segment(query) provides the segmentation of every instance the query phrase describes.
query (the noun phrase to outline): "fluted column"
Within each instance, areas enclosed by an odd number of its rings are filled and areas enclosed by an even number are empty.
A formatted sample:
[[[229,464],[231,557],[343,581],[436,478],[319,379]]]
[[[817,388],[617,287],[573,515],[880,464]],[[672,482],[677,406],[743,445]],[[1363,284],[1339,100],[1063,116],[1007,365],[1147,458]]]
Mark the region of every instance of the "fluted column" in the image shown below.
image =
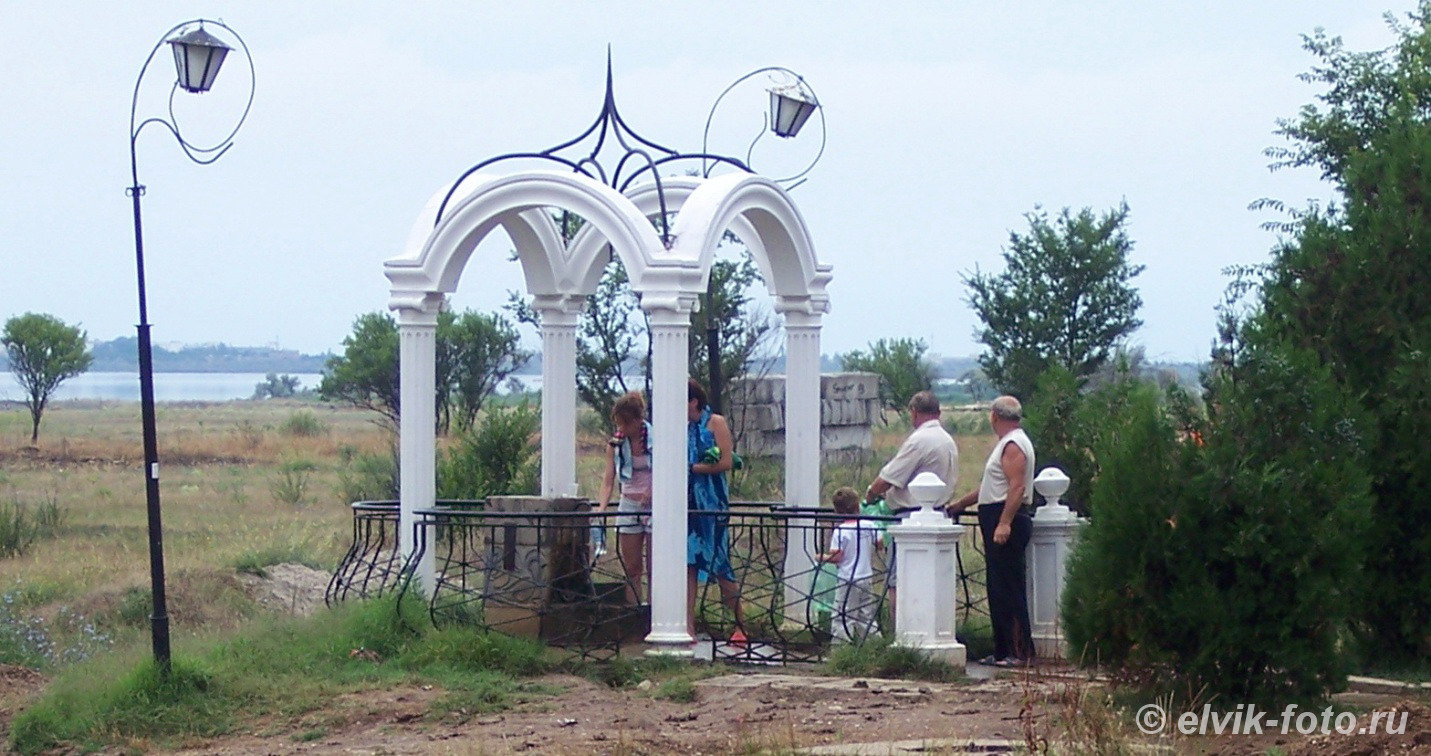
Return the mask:
[[[783,306],[786,342],[785,419],[785,501],[787,506],[803,509],[820,507],[821,423],[820,333],[822,315],[809,312],[804,306]],[[784,564],[784,590],[787,617],[809,595],[815,567],[814,558],[816,552],[814,520],[801,518],[790,520]]]
[[[649,316],[653,342],[652,433],[653,470],[651,604],[651,631],[647,638],[657,654],[690,655],[692,639],[686,624],[687,578],[686,527],[688,470],[687,459],[687,416],[688,346],[692,298],[674,298],[654,304],[649,296],[643,304]]]
[[[429,294],[418,308],[401,308],[397,311],[400,346],[400,544],[405,556],[411,557],[415,546],[412,536],[417,510],[433,507],[435,500],[436,469],[435,464],[436,322],[444,297],[440,294]],[[428,549],[416,567],[415,577],[420,591],[429,591],[434,585],[432,549]]]
[[[576,460],[576,329],[587,298],[580,296],[536,296],[533,307],[539,312],[542,343],[542,405],[541,492],[544,497],[563,497],[577,495]]]

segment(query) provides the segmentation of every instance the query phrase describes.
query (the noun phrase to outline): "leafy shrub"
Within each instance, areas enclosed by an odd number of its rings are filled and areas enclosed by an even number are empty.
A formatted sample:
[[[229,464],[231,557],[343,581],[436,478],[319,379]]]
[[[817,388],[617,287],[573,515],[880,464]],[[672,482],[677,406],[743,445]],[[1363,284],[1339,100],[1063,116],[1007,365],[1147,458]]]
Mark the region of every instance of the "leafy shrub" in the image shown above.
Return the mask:
[[[311,410],[298,410],[289,415],[279,427],[280,432],[290,437],[315,437],[324,435],[328,432],[328,428]]]
[[[293,505],[305,502],[312,473],[317,469],[317,465],[309,460],[299,458],[287,460],[280,465],[277,476],[270,482],[270,490],[275,499],[282,503]]]
[[[1354,407],[1332,386],[1324,366],[1305,353],[1269,348],[1210,381],[1211,417],[1194,438],[1184,436],[1151,387],[1134,388],[1126,405],[1109,418],[1095,450],[1100,464],[1091,499],[1097,514],[1072,554],[1064,597],[1063,622],[1075,659],[1116,667],[1132,678],[1171,693],[1226,696],[1227,700],[1263,704],[1318,700],[1343,686],[1348,658],[1347,633],[1354,613],[1369,482],[1363,470]]]
[[[345,502],[398,499],[399,493],[399,474],[397,460],[392,454],[370,454],[354,452],[344,456],[344,462],[338,471],[338,481],[336,491],[340,499]]]
[[[437,488],[439,498],[459,499],[478,498],[506,494],[534,494],[538,491],[539,451],[536,441],[541,419],[540,410],[525,404],[509,410],[493,409],[484,413],[473,428],[458,435],[455,443],[438,463]]]

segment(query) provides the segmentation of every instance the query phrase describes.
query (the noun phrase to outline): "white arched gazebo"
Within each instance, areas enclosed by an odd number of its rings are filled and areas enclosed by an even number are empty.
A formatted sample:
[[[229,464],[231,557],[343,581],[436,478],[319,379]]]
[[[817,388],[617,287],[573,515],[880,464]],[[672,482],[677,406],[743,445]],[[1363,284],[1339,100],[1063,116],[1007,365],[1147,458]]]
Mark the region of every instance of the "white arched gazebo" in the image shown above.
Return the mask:
[[[587,297],[593,293],[611,252],[620,259],[650,321],[653,340],[653,453],[659,461],[685,458],[689,316],[707,284],[717,246],[728,230],[752,251],[784,323],[786,338],[786,501],[795,506],[819,506],[820,429],[820,330],[832,268],[818,262],[806,224],[787,192],[774,181],[739,169],[709,178],[656,176],[654,170],[623,192],[581,172],[527,171],[499,176],[476,172],[435,194],[419,216],[402,254],[384,265],[391,285],[390,308],[397,311],[401,346],[401,534],[411,533],[416,511],[435,504],[435,336],[437,313],[459,282],[474,250],[490,232],[501,226],[515,246],[533,306],[539,314],[542,345],[542,407],[541,490],[548,497],[576,495],[576,328]],[[652,643],[685,648],[692,640],[685,627],[687,466],[657,463],[653,472]],[[575,214],[587,222],[567,245],[550,215],[552,208]],[[432,587],[432,554],[417,566],[419,583]],[[676,215],[667,234],[652,225],[663,209]]]

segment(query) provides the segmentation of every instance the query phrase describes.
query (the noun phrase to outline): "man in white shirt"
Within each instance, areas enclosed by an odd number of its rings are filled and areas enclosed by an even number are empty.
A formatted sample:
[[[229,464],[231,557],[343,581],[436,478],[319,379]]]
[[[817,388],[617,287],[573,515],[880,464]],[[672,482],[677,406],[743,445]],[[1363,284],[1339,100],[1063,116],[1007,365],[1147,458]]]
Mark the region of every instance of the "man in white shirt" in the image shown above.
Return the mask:
[[[953,438],[943,427],[940,421],[941,408],[938,400],[930,391],[922,391],[911,397],[908,407],[914,429],[891,460],[883,467],[865,492],[865,503],[872,503],[882,497],[886,498],[891,511],[910,510],[919,506],[907,490],[908,484],[921,472],[932,472],[945,483],[945,490],[935,506],[940,508],[953,496],[958,472],[958,449]],[[897,593],[896,554],[893,546],[888,554],[890,567],[886,582],[893,621]]]
[[[1032,507],[1035,458],[1032,442],[1021,427],[1022,407],[1014,396],[1000,396],[993,403],[989,420],[998,438],[986,462],[980,487],[950,504],[950,512],[957,512],[977,503],[980,526],[985,546],[989,608],[996,653],[982,661],[1000,666],[1026,666],[1034,660],[1025,584],[1025,550],[1031,537],[1032,527],[1029,511]]]

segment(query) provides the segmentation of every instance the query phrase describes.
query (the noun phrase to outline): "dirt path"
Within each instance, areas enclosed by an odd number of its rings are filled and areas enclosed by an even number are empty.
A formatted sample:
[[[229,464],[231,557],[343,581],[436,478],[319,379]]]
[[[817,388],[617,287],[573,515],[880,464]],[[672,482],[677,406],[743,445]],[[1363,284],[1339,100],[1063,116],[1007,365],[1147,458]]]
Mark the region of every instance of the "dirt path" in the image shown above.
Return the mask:
[[[538,698],[501,713],[473,717],[462,723],[433,721],[426,715],[435,691],[408,688],[345,698],[294,728],[189,744],[184,754],[415,754],[419,753],[714,754],[783,750],[800,746],[923,738],[1022,739],[1019,713],[1034,688],[1014,678],[958,685],[763,674],[733,674],[696,682],[696,701],[687,704],[655,699],[639,689],[614,690],[582,678],[550,675],[539,682],[564,688],[560,695]]]

